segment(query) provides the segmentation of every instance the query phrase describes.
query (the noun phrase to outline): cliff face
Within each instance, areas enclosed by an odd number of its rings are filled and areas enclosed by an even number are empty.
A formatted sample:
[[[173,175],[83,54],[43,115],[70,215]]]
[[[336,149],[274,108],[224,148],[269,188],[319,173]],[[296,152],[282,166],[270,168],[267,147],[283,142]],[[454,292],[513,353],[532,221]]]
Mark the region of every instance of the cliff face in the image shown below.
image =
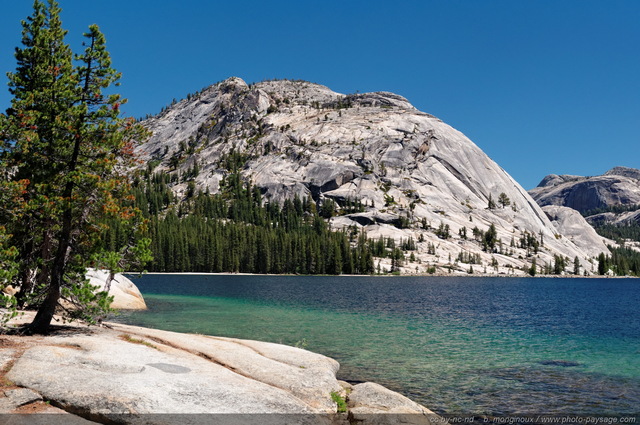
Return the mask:
[[[371,238],[381,236],[418,240],[417,263],[408,265],[405,271],[424,271],[428,265],[444,266],[461,272],[470,270],[468,265],[459,265],[455,260],[461,252],[480,255],[483,264],[474,266],[480,272],[495,258],[499,265],[488,272],[508,273],[531,262],[526,248],[520,248],[519,240],[529,234],[542,243],[537,264],[553,261],[553,254],[586,259],[592,255],[559,234],[546,215],[525,190],[463,134],[431,115],[418,111],[403,97],[387,92],[343,95],[317,84],[289,81],[268,81],[249,86],[239,78],[231,78],[177,103],[159,115],[143,122],[153,133],[151,139],[141,146],[139,152],[157,173],[185,173],[197,164],[196,188],[214,193],[219,190],[221,181],[228,172],[220,160],[232,152],[243,155],[243,178],[261,189],[267,198],[278,201],[297,195],[311,197],[320,204],[330,198],[343,208],[349,200],[360,200],[366,207],[364,213],[336,215],[331,221],[334,228],[353,226],[365,229]],[[484,252],[471,233],[474,227],[483,232],[495,225],[499,241],[494,252]],[[434,230],[449,225],[450,238],[439,238]],[[179,197],[186,192],[187,183],[180,183],[172,188]],[[596,249],[607,250],[601,243]]]

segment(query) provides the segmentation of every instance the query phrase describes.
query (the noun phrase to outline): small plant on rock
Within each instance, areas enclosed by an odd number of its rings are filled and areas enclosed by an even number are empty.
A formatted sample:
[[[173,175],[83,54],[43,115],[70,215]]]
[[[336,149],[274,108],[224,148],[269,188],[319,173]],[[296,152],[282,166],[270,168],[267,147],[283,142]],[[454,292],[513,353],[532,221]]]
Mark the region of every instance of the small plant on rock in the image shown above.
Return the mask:
[[[333,401],[336,403],[337,407],[337,412],[340,413],[346,413],[348,408],[347,403],[344,397],[339,394],[338,392],[332,391],[330,394]]]

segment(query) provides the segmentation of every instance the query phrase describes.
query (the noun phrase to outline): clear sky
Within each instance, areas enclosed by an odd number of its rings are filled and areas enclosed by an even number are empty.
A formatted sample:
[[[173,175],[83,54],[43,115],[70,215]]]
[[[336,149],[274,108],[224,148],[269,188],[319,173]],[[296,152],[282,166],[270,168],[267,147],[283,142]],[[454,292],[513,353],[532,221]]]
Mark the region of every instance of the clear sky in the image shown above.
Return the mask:
[[[640,169],[640,0],[463,1],[295,0],[288,1],[240,0],[60,0],[64,25],[69,31],[68,42],[79,52],[82,32],[94,22],[104,31],[115,67],[124,74],[120,91],[129,101],[124,112],[136,117],[157,113],[165,104],[230,76],[238,76],[249,83],[274,78],[301,79],[319,83],[341,93],[391,91],[406,97],[417,108],[436,116],[464,133],[528,190],[548,174],[598,175],[619,164]],[[20,21],[31,13],[32,0],[0,0],[0,78],[7,82],[4,73],[15,69],[14,49],[20,42]],[[10,99],[7,88],[0,88],[0,111],[8,106]]]

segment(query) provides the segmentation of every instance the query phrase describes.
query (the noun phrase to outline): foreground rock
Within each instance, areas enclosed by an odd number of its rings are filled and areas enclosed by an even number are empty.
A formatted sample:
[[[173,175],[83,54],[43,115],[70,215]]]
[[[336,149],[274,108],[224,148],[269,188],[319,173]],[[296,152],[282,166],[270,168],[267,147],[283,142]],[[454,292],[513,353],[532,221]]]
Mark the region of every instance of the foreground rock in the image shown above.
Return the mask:
[[[0,399],[0,409],[8,413],[27,403],[36,402],[41,398],[56,407],[96,422],[155,423],[210,423],[213,414],[224,423],[255,423],[257,413],[261,423],[348,423],[346,414],[336,414],[336,404],[332,399],[332,393],[342,394],[347,399],[351,418],[361,416],[368,423],[385,423],[390,417],[383,418],[380,414],[400,414],[411,418],[411,423],[427,423],[435,417],[432,412],[400,395],[375,384],[368,383],[351,386],[335,379],[339,365],[335,360],[301,349],[269,343],[198,335],[189,335],[116,324],[111,329],[97,328],[66,327],[48,336],[25,340],[21,349],[13,349],[8,354],[13,357],[6,378],[20,388]]]

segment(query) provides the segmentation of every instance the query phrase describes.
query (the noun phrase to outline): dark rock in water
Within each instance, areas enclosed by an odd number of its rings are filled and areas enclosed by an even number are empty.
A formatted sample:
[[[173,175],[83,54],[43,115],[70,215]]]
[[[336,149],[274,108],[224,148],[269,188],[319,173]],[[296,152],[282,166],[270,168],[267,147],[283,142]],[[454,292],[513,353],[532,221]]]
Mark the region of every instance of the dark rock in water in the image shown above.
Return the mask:
[[[580,363],[571,361],[559,360],[547,360],[543,361],[540,361],[539,364],[549,366],[571,367],[576,367],[581,365]]]
[[[344,381],[352,385],[356,385],[361,384],[366,382],[367,381],[359,380],[345,379]]]

